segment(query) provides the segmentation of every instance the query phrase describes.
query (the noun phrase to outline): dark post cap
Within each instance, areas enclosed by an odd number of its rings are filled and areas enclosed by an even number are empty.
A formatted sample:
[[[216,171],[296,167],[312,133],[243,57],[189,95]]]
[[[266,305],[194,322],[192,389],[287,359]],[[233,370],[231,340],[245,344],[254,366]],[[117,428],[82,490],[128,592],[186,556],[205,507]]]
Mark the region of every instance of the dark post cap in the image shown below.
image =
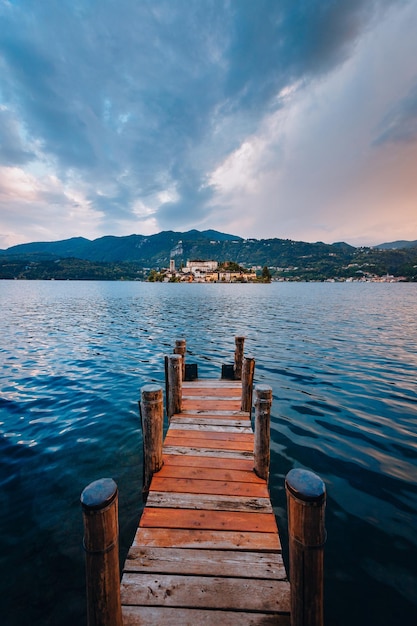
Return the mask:
[[[169,360],[173,362],[179,361],[177,362],[182,362],[182,356],[179,354],[170,354],[168,357]]]
[[[320,503],[325,499],[326,491],[325,485],[321,478],[309,470],[299,469],[292,469],[287,475],[285,481],[286,487],[291,494],[300,500],[307,502]]]
[[[81,495],[81,503],[84,510],[99,510],[108,506],[115,498],[117,494],[117,486],[113,479],[109,478],[102,478],[91,483],[84,489]]]

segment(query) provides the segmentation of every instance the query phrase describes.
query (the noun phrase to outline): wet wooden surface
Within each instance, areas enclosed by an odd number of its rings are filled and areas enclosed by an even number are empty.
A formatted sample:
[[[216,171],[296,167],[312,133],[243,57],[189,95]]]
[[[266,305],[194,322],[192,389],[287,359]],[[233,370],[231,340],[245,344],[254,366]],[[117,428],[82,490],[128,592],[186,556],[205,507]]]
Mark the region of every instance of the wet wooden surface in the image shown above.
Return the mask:
[[[249,413],[241,412],[241,382],[197,380],[191,383],[183,383],[182,412],[172,417],[163,448],[163,467],[152,479],[147,503],[125,563],[121,585],[123,621],[126,626],[145,624],[173,626],[275,624],[279,626],[289,626],[290,596],[277,527],[266,482],[253,472],[253,435]]]

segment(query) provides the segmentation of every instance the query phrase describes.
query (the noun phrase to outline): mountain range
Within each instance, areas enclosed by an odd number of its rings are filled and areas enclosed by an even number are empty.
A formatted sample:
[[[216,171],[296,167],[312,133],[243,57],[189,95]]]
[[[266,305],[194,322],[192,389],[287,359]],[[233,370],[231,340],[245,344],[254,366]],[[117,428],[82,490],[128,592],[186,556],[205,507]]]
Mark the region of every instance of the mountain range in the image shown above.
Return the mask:
[[[417,241],[400,241],[381,244],[373,248],[357,248],[343,242],[327,244],[321,242],[311,243],[276,238],[266,239],[243,238],[213,230],[192,230],[185,232],[164,231],[153,235],[106,236],[93,240],[79,237],[53,242],[36,242],[16,245],[0,252],[0,278],[33,277],[21,274],[23,266],[26,273],[30,270],[40,277],[35,270],[43,264],[56,269],[76,264],[78,270],[106,265],[112,268],[129,265],[132,272],[137,273],[139,269],[167,267],[173,258],[177,268],[188,260],[196,259],[224,261],[232,261],[246,267],[271,267],[277,275],[295,279],[323,279],[338,276],[343,277],[370,272],[380,275],[384,273],[403,275],[412,280],[417,272]],[[122,275],[126,267],[118,269]],[[101,272],[110,277],[102,268]],[[51,269],[46,273],[49,278]]]

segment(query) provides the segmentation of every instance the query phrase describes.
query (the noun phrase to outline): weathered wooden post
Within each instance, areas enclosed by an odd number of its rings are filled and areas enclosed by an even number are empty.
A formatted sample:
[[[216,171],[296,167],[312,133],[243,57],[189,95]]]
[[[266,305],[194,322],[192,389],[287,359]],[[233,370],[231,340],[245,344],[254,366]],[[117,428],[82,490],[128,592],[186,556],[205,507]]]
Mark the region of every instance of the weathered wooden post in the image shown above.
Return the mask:
[[[122,618],[120,594],[120,581],[118,531],[118,492],[116,483],[111,478],[103,478],[88,485],[81,494],[84,528],[84,546],[86,557],[86,577],[88,626],[122,626]]]
[[[143,386],[141,391],[140,410],[142,424],[143,440],[143,485],[142,494],[144,502],[149,492],[150,485],[153,474],[161,469],[163,463],[162,456],[163,430],[163,395],[162,388],[154,383]]]
[[[185,367],[186,345],[186,340],[184,339],[180,339],[175,341],[175,343],[174,354],[178,354],[182,356],[182,380],[185,380]]]
[[[254,440],[254,470],[257,475],[267,481],[269,477],[270,453],[270,415],[272,400],[272,390],[270,386],[266,385],[257,385],[255,388],[256,399],[255,400],[255,417]]]
[[[234,367],[234,376],[235,380],[241,380],[242,372],[242,367],[244,350],[244,346],[245,336],[236,336],[235,339],[235,344]]]
[[[242,374],[242,387],[241,406],[241,410],[245,411],[250,413],[252,408],[253,384],[254,373],[255,367],[255,359],[252,357],[246,357],[243,359]]]
[[[169,419],[175,414],[181,412],[182,386],[182,357],[178,354],[168,355],[166,362],[167,390],[166,405],[167,415]]]
[[[324,544],[326,539],[325,522],[325,510],[326,490],[323,481],[315,474],[307,470],[299,469],[293,469],[287,474],[285,482],[287,496],[289,543],[289,564],[291,588],[291,626],[323,626],[323,562]]]

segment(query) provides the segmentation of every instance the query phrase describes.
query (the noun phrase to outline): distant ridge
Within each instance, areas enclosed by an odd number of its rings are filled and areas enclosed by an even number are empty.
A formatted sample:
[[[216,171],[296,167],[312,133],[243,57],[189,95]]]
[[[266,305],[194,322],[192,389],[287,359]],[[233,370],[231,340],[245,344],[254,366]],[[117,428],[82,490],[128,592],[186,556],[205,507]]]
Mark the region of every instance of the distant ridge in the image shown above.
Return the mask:
[[[363,276],[401,276],[409,280],[417,280],[417,242],[396,242],[384,244],[376,248],[355,247],[343,242],[328,244],[322,242],[310,243],[288,239],[247,239],[214,230],[177,232],[170,230],[151,235],[129,235],[122,237],[110,235],[91,240],[81,237],[74,237],[60,241],[25,243],[0,251],[0,278],[59,278],[68,277],[93,278],[98,276],[103,279],[128,276],[139,279],[152,269],[158,270],[168,267],[173,259],[176,269],[190,260],[215,260],[221,262],[230,261],[242,266],[260,271],[266,266],[271,269],[274,276],[287,280],[318,280],[356,278]]]
[[[351,245],[341,242],[333,245],[320,242],[315,243],[297,242],[286,239],[244,239],[238,236],[213,230],[199,231],[194,229],[186,232],[165,231],[149,236],[134,234],[127,236],[106,236],[93,240],[79,237],[53,242],[36,242],[16,245],[0,252],[0,257],[26,258],[33,261],[72,258],[104,263],[135,263],[147,267],[166,267],[173,258],[178,265],[188,260],[200,258],[204,260],[232,261],[253,265],[298,265],[301,258],[326,258],[331,254],[349,255],[356,249]]]
[[[216,244],[224,244],[244,241],[241,237],[213,230],[198,231],[194,229],[186,232],[165,231],[149,236],[134,234],[126,236],[114,236],[110,235],[92,240],[82,237],[78,237],[52,242],[35,242],[15,245],[5,250],[0,250],[0,256],[54,258],[76,258],[90,261],[111,263],[112,262],[131,262],[143,264],[167,264],[171,258],[193,255],[197,256],[205,253],[199,248]],[[211,257],[215,252],[210,251]]]
[[[52,242],[35,242],[13,246],[0,252],[0,279],[49,279],[63,279],[142,280],[151,269],[159,270],[170,266],[170,261],[174,261],[176,269],[189,260],[216,260],[220,262],[228,261],[261,272],[266,265],[271,271],[273,276],[281,280],[340,280],[392,275],[417,282],[417,242],[396,242],[373,248],[361,247],[357,248],[344,242],[329,244],[321,242],[312,243],[274,238],[257,240],[253,238],[244,239],[238,236],[213,230],[191,230],[185,232],[165,231],[149,236],[134,234],[127,236],[105,236],[94,240],[78,237]]]
[[[372,247],[374,248],[382,250],[401,249],[408,248],[417,247],[417,240],[412,241],[401,240],[397,241],[384,243]]]

